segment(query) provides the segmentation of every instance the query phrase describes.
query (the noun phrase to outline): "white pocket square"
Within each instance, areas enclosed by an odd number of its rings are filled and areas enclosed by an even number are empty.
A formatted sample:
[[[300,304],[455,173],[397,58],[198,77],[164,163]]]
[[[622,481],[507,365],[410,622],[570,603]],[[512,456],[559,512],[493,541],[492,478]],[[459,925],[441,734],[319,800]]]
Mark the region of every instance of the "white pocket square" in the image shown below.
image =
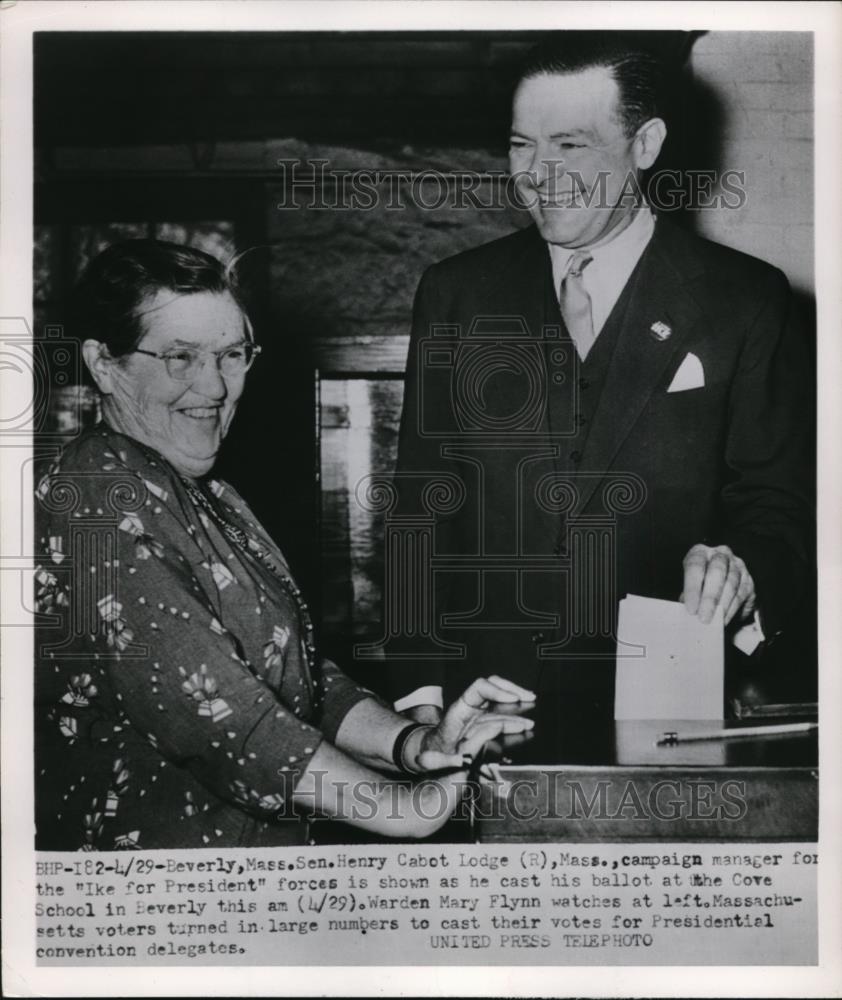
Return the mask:
[[[705,383],[703,366],[699,358],[694,353],[688,353],[683,360],[667,390],[668,394],[703,387]]]

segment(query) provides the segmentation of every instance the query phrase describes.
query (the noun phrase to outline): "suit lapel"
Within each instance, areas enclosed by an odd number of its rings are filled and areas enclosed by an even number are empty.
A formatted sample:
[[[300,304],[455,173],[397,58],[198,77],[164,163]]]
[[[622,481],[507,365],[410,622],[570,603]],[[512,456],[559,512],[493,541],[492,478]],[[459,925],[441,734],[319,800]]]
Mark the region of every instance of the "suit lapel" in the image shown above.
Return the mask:
[[[698,260],[687,256],[683,235],[660,219],[651,242],[631,279],[634,283],[622,326],[584,449],[580,470],[591,473],[581,486],[579,511],[584,510],[602,476],[607,474],[614,458],[637,421],[671,361],[684,351],[694,329],[702,315],[702,310],[688,288],[689,279],[701,269]],[[665,339],[657,339],[651,327],[659,322],[671,331]]]
[[[506,283],[499,288],[500,296],[508,296],[508,286],[518,289],[518,313],[525,321],[532,338],[537,342],[539,338],[543,339],[543,329],[548,324],[558,326],[561,322],[558,304],[552,293],[552,271],[550,255],[546,244],[533,225],[524,234],[522,252],[513,264]]]
[[[553,286],[552,265],[547,245],[533,225],[523,232],[523,240],[517,256],[511,263],[508,273],[491,278],[498,283],[486,299],[486,303],[499,299],[497,308],[503,313],[512,313],[510,288],[517,289],[517,308],[510,320],[523,320],[529,333],[530,355],[532,346],[539,346],[543,354],[544,369],[548,380],[544,396],[546,401],[541,418],[541,433],[548,436],[563,426],[566,410],[564,401],[556,386],[549,381],[551,373],[559,369],[558,348],[565,340],[564,327]],[[512,412],[522,405],[522,383],[513,399],[502,401],[503,408],[509,407]],[[558,453],[555,457],[556,464],[560,461]]]

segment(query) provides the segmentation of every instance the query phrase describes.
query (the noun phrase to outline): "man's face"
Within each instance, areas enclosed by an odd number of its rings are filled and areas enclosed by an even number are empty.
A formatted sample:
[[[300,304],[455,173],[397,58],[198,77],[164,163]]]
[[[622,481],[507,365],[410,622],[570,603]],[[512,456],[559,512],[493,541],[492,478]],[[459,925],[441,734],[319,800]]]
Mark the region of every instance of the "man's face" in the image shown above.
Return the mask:
[[[516,188],[545,241],[572,248],[591,246],[601,241],[626,220],[633,208],[632,198],[634,179],[640,164],[640,144],[626,135],[619,117],[619,89],[607,68],[594,68],[566,75],[548,74],[526,79],[519,85],[514,98],[509,162]]]

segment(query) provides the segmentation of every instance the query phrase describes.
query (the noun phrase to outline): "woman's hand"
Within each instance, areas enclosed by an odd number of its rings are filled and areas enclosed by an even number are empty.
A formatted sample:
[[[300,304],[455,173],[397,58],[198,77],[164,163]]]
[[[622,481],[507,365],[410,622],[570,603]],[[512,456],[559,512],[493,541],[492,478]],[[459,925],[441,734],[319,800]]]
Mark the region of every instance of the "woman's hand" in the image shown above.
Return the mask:
[[[403,758],[416,772],[429,771],[447,772],[412,783],[390,780],[365,766],[368,762],[381,769],[391,756],[394,741],[407,721],[373,699],[360,702],[346,715],[337,735],[337,747],[322,741],[296,786],[295,801],[303,809],[331,816],[379,835],[420,838],[433,834],[447,822],[468,785],[468,765],[483,746],[497,737],[528,733],[534,723],[515,714],[534,703],[533,693],[497,676],[477,679],[449,708],[439,724],[413,731],[404,749]],[[489,764],[489,779],[498,785],[502,795],[506,785]]]
[[[495,705],[522,708],[531,707],[535,700],[533,693],[497,675],[486,678],[477,678],[449,708],[437,726],[419,731],[419,735],[406,750],[405,758],[414,762],[414,770],[421,772],[465,767],[486,743],[498,736],[524,733],[533,728],[533,721],[516,715],[490,711]]]

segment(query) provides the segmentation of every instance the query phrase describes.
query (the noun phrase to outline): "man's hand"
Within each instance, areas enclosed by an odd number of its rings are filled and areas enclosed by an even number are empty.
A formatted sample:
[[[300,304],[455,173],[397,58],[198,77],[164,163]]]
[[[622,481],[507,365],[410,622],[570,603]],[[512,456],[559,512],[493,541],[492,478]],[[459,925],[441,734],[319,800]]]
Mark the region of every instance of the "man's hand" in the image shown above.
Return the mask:
[[[740,620],[749,619],[755,610],[756,600],[754,583],[742,559],[736,556],[727,545],[713,547],[699,544],[692,547],[683,560],[684,572],[684,586],[681,598],[688,612],[697,615],[703,623],[710,623],[718,607],[723,609],[725,625],[738,615]]]

